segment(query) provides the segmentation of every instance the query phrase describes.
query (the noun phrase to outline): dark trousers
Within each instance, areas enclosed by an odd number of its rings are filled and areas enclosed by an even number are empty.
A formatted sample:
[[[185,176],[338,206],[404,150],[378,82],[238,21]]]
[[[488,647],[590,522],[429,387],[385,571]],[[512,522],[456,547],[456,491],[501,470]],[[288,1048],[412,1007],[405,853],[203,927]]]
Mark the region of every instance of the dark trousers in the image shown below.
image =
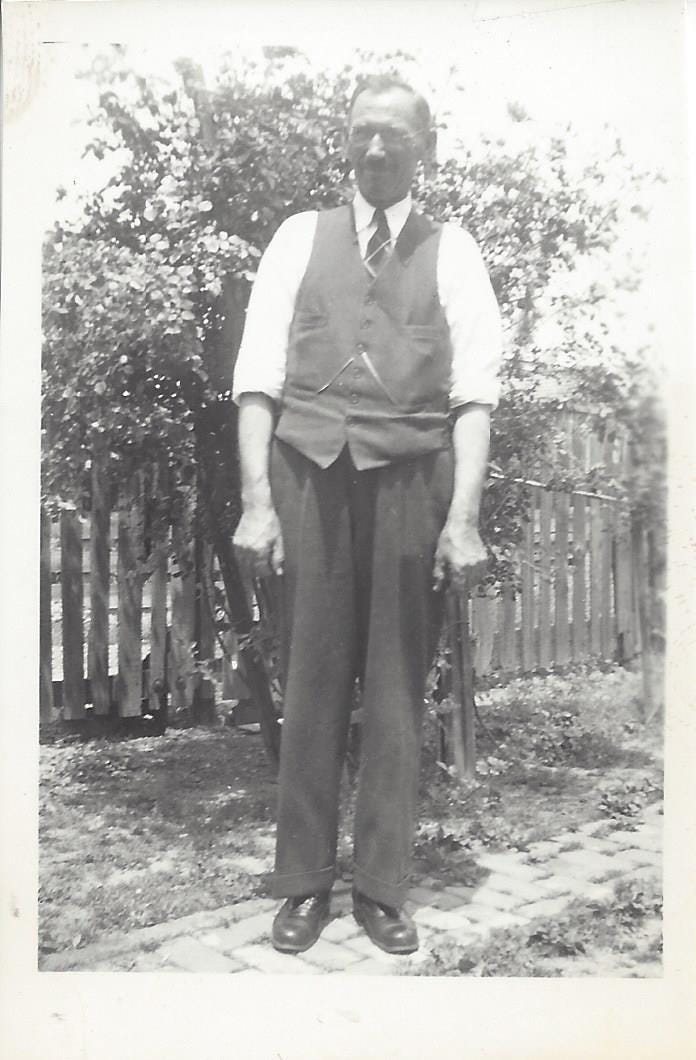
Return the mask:
[[[329,888],[334,880],[340,786],[355,678],[361,680],[363,721],[354,836],[354,884],[364,894],[385,904],[400,905],[406,892],[415,819],[425,687],[441,619],[442,594],[431,590],[434,550],[448,511],[452,491],[453,457],[448,449],[380,468],[357,472],[346,448],[332,467],[322,469],[282,442],[274,440],[271,458],[271,490],[282,527],[286,557],[282,591],[282,661],[285,680],[274,894],[278,897],[297,896]]]

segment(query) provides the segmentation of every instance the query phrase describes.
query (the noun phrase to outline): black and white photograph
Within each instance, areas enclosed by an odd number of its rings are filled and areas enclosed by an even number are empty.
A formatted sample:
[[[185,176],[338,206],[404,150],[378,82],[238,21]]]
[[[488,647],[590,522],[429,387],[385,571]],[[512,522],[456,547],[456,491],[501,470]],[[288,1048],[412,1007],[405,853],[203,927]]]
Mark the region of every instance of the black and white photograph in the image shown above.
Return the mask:
[[[229,999],[330,989],[407,991],[431,979],[450,992],[486,980],[549,991],[569,980],[589,990],[666,985],[664,899],[675,866],[674,915],[684,908],[685,872],[664,848],[687,742],[690,582],[681,536],[691,507],[693,370],[687,355],[693,292],[689,283],[685,11],[670,0],[326,4],[140,3],[6,4],[5,121],[37,138],[28,167],[14,138],[4,156],[5,238],[15,254],[23,229],[10,197],[25,172],[36,321],[25,344],[5,341],[17,314],[10,297],[2,366],[9,426],[24,419],[32,440],[17,503],[34,513],[4,550],[9,567],[27,562],[34,638],[15,652],[29,683],[3,717],[7,744],[19,711],[35,790],[28,798],[36,890],[10,902],[37,926],[28,965],[47,983],[184,984]],[[496,1033],[491,1050],[388,1040],[356,1056],[439,1056],[682,1057],[678,1028],[656,1024],[637,1041],[626,1013],[611,1038],[568,1037],[560,1054]],[[336,1041],[289,1051],[205,1051],[198,1055],[340,1057]],[[26,561],[11,554],[22,533],[36,545]],[[63,34],[48,8],[73,8]],[[143,1044],[139,1058],[180,1055]],[[22,348],[24,381],[7,368]]]

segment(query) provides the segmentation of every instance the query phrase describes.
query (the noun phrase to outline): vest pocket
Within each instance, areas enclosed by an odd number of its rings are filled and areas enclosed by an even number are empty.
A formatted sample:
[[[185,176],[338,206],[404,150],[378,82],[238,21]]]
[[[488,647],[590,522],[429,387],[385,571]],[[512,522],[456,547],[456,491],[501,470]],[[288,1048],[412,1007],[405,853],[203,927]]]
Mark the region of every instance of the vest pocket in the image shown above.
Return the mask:
[[[448,401],[451,359],[448,355],[446,337],[441,327],[426,325],[404,325],[401,330],[403,346],[398,375],[390,389],[398,397],[400,405],[407,411],[435,405]]]

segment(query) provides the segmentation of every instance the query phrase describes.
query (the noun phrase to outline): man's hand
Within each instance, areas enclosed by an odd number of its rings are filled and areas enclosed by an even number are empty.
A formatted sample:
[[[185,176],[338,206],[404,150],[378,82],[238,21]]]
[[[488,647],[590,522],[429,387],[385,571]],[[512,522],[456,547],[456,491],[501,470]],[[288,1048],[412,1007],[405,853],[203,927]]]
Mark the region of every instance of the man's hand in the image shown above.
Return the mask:
[[[433,573],[435,589],[440,589],[447,578],[452,587],[460,591],[465,591],[474,587],[480,582],[485,573],[487,565],[487,555],[478,531],[474,525],[458,521],[450,516],[441,533],[436,550]]]
[[[240,563],[247,567],[254,577],[265,577],[273,573],[279,575],[283,574],[284,554],[282,535],[279,521],[274,508],[270,505],[250,508],[243,513],[234,536],[233,541]]]

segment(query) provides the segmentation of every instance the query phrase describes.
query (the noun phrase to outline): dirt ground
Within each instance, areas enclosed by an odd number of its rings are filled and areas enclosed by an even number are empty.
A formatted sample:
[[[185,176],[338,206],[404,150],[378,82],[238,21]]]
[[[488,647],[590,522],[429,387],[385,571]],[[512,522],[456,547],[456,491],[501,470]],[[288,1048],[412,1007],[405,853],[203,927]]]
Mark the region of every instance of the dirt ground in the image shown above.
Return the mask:
[[[259,737],[221,725],[211,729],[170,729],[161,737],[95,739],[50,735],[40,748],[40,954],[82,946],[114,931],[128,930],[268,893],[273,846],[276,782]],[[608,828],[627,825],[643,806],[661,796],[661,730],[658,722],[646,727],[639,719],[638,676],[621,670],[521,680],[480,695],[477,782],[458,785],[438,761],[438,722],[433,712],[427,716],[421,785],[422,801],[414,852],[414,881],[432,876],[443,882],[476,883],[476,853],[525,847],[585,822],[606,817]],[[346,776],[344,817],[338,864],[345,877],[351,873],[350,845],[353,787]],[[618,958],[598,952],[579,952],[566,960],[611,965]]]

